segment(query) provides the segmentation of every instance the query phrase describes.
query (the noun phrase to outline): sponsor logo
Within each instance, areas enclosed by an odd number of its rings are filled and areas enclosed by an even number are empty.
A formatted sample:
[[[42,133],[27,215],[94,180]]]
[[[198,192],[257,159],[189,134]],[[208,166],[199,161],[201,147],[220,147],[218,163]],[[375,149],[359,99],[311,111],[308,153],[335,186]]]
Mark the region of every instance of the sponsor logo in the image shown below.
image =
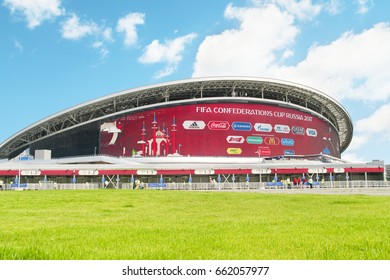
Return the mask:
[[[250,144],[262,144],[263,142],[263,141],[262,137],[254,136],[248,136],[246,139],[247,143]]]
[[[233,122],[232,125],[233,130],[240,131],[250,131],[252,129],[252,125],[248,122]]]
[[[313,137],[317,137],[317,131],[316,129],[308,128],[306,130],[306,134],[309,136]]]
[[[294,155],[295,155],[295,151],[293,150],[284,150],[284,155],[288,155],[286,156],[291,155],[289,156]]]
[[[271,155],[271,150],[269,148],[265,147],[258,147],[257,151],[254,153],[257,153],[260,157],[263,156],[267,156]]]
[[[268,145],[279,145],[280,141],[280,139],[276,137],[266,137],[264,140],[264,142]]]
[[[228,122],[224,121],[209,121],[207,125],[210,130],[228,130],[230,126]]]
[[[303,127],[293,126],[292,129],[292,133],[298,135],[304,135],[305,133],[305,131]]]
[[[287,134],[290,133],[290,127],[286,125],[280,125],[278,124],[274,126],[274,128],[275,132],[279,133],[283,133]]]
[[[294,143],[294,139],[288,138],[282,138],[281,140],[281,144],[284,146],[294,146],[295,142]]]
[[[241,154],[242,152],[241,148],[228,148],[227,151],[228,154]]]
[[[194,120],[187,120],[183,122],[183,125],[184,129],[193,130],[202,130],[204,129],[206,125],[204,121]]]
[[[245,140],[243,136],[235,136],[229,135],[228,137],[227,135],[226,141],[229,143],[233,143],[242,144]]]
[[[272,126],[271,124],[263,123],[255,123],[254,127],[255,131],[262,132],[271,132],[272,130]]]

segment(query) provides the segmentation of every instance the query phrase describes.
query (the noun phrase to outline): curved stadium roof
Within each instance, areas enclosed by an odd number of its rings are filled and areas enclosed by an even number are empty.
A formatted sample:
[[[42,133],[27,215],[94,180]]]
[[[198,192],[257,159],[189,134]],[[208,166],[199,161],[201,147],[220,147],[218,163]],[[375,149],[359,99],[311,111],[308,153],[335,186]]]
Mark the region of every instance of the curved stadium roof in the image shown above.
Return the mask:
[[[351,117],[342,105],[328,95],[309,87],[285,81],[272,79],[247,77],[207,77],[175,81],[131,89],[112,94],[80,104],[43,119],[29,126],[15,134],[0,144],[0,158],[9,158],[27,148],[31,144],[68,130],[104,119],[131,112],[159,106],[166,106],[191,102],[210,101],[217,101],[244,102],[271,103],[300,110],[309,112],[325,120],[334,126],[338,132],[340,140],[340,151],[343,152],[348,146],[352,139],[353,129]]]

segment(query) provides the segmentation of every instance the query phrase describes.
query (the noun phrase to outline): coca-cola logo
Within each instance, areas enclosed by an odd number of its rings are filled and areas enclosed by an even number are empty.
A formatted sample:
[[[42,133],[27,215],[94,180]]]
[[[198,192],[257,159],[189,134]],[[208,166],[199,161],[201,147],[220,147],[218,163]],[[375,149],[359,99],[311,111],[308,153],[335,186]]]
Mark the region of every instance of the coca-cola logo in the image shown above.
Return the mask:
[[[230,126],[228,122],[224,121],[212,121],[208,122],[208,128],[211,130],[228,130]]]

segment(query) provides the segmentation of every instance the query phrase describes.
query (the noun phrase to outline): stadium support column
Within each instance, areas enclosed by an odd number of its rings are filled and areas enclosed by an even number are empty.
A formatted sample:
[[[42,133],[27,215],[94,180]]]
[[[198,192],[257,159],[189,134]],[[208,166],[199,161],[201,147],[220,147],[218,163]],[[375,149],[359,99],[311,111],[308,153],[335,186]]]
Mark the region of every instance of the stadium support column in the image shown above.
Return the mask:
[[[158,156],[156,155],[157,145],[156,137],[157,129],[157,125],[156,116],[154,113],[154,118],[152,124],[153,137],[152,148],[152,156]]]
[[[172,136],[171,140],[172,146],[172,154],[176,153],[176,134],[177,128],[175,116],[173,118],[173,122],[171,128],[172,126],[171,130]]]

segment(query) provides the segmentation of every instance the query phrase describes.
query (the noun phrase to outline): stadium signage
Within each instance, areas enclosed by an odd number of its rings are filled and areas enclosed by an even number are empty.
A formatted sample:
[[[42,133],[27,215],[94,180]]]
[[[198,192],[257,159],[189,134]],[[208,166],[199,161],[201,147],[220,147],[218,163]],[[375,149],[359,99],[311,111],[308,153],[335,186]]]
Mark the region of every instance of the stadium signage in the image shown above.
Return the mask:
[[[267,168],[268,169],[253,169],[251,170],[252,174],[271,174],[271,169]]]
[[[247,143],[250,144],[262,144],[263,142],[263,141],[262,137],[254,136],[248,136],[246,139]]]
[[[283,133],[286,134],[290,133],[290,127],[286,125],[282,125],[276,124],[274,127],[275,132],[279,133]]]
[[[253,128],[252,127],[251,123],[247,122],[233,122],[232,126],[233,130],[240,131],[249,131]]]
[[[196,120],[187,120],[183,122],[183,125],[184,129],[191,130],[202,130],[204,129],[206,125],[204,121]]]
[[[316,129],[308,128],[306,130],[306,134],[309,136],[313,137],[317,137],[317,131]]]
[[[194,172],[197,175],[212,175],[216,172],[212,169],[195,169]]]
[[[303,127],[293,126],[292,129],[292,133],[298,135],[304,135],[305,133],[305,131]]]
[[[294,146],[295,142],[294,139],[288,138],[282,138],[281,140],[281,144],[284,146]]]
[[[271,132],[272,130],[272,125],[267,123],[255,123],[254,127],[255,131],[262,132]]]
[[[284,150],[284,155],[289,156],[295,155],[295,151],[293,150]]]
[[[152,169],[144,169],[142,170],[137,170],[137,175],[156,175],[157,173],[157,171]]]
[[[308,173],[327,173],[327,169],[325,168],[309,168],[308,171]]]
[[[334,173],[344,173],[345,171],[345,169],[343,168],[334,168]]]
[[[39,170],[21,170],[20,174],[23,176],[37,176],[41,175],[41,171]]]
[[[224,121],[209,121],[207,125],[210,130],[228,130],[230,126],[228,122]]]
[[[243,136],[237,136],[229,135],[228,137],[227,135],[226,141],[229,143],[233,143],[242,144],[245,140]]]
[[[79,170],[78,173],[80,176],[94,176],[99,174],[99,171],[97,170]]]
[[[260,156],[267,156],[271,155],[271,150],[267,147],[259,147],[255,153],[256,153]]]
[[[280,139],[276,137],[266,137],[264,141],[267,145],[279,145],[280,141]]]
[[[240,148],[228,148],[227,151],[228,154],[237,155],[242,153],[242,149]]]

